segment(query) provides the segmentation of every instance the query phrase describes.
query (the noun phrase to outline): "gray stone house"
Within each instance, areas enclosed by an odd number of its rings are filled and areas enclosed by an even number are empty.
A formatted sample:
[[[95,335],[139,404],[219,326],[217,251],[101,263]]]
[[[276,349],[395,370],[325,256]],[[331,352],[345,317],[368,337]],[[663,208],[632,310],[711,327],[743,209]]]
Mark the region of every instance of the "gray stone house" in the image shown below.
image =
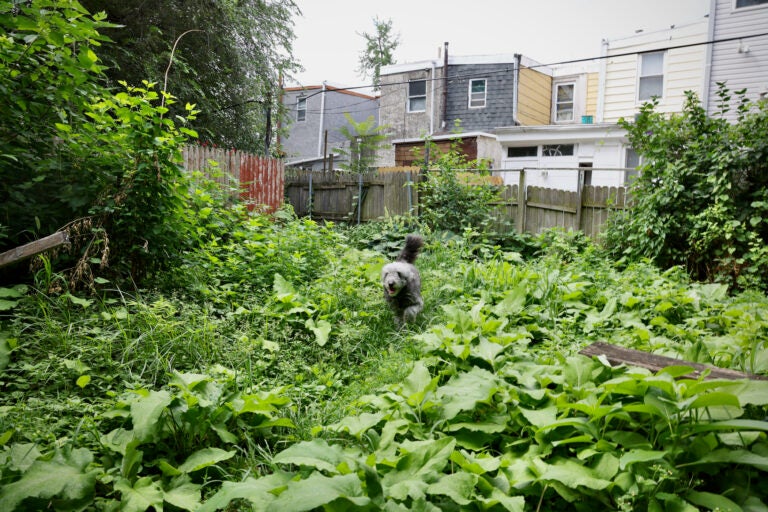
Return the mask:
[[[372,116],[378,124],[379,104],[379,97],[330,85],[325,82],[320,85],[284,88],[282,102],[286,111],[284,130],[286,134],[281,136],[279,143],[288,166],[314,170],[321,170],[330,166],[330,161],[323,157],[335,152],[338,148],[347,147],[348,141],[339,130],[345,126],[350,126],[344,114],[348,114],[357,122],[362,122]],[[337,168],[342,161],[339,156],[334,156],[333,168]]]

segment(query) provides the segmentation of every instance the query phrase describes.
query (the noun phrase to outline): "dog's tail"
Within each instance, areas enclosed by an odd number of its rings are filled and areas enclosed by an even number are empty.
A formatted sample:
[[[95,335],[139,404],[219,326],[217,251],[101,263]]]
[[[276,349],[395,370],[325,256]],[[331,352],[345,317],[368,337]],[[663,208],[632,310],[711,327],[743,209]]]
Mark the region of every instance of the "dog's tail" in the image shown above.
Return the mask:
[[[398,255],[397,260],[413,264],[416,259],[424,243],[422,237],[417,235],[406,235],[405,246]]]

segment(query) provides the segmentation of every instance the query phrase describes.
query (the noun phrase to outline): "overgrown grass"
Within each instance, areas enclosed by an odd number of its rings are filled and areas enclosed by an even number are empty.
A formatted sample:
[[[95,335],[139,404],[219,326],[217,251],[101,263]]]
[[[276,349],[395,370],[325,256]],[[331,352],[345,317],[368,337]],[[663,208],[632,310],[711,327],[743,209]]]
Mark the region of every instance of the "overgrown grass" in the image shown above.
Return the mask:
[[[96,297],[10,293],[0,336],[1,395],[0,438],[0,504],[20,510],[46,506],[68,511],[85,502],[108,510],[122,502],[126,510],[141,510],[139,495],[148,505],[207,510],[270,506],[280,510],[339,509],[423,509],[558,510],[578,504],[612,510],[711,503],[765,504],[768,492],[759,485],[744,490],[736,479],[764,479],[766,464],[759,462],[742,467],[728,452],[759,459],[768,453],[763,419],[767,400],[763,387],[682,381],[606,366],[575,354],[597,340],[755,373],[768,374],[768,299],[757,292],[731,296],[723,286],[692,284],[681,270],[661,273],[646,263],[619,269],[582,235],[552,231],[538,238],[492,237],[469,231],[459,235],[423,231],[427,244],[419,260],[426,306],[418,321],[398,331],[381,295],[377,274],[416,225],[402,218],[352,229],[316,225],[284,214],[277,224],[256,216],[227,237],[213,237],[201,252],[187,255],[188,266],[158,281],[158,289],[125,291],[106,282]],[[718,452],[711,465],[734,474],[732,487],[701,472],[707,452]],[[83,484],[69,495],[60,480],[42,474],[74,474]],[[736,418],[743,423],[715,426],[712,422]]]

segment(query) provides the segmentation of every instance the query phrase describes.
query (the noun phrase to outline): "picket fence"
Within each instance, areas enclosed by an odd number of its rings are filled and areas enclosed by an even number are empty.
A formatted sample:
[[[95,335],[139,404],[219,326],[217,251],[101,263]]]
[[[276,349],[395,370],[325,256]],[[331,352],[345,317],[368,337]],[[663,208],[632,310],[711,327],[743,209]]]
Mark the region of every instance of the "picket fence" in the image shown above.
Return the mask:
[[[417,184],[422,178],[417,169],[403,168],[362,175],[340,172],[286,171],[286,200],[300,216],[309,216],[317,220],[327,220],[357,223],[378,219],[387,215],[402,215],[418,213],[419,195]],[[625,187],[584,186],[579,192],[525,185],[524,177],[519,184],[503,186],[500,200],[496,204],[496,212],[500,220],[496,227],[501,231],[511,230],[535,234],[550,228],[580,230],[592,238],[598,238],[611,212],[626,208],[627,196]]]
[[[284,204],[285,168],[283,160],[263,157],[236,150],[230,150],[208,146],[188,145],[183,148],[183,165],[188,172],[199,171],[221,185],[223,189],[227,190],[233,199],[237,198],[247,205],[248,209],[272,213]]]

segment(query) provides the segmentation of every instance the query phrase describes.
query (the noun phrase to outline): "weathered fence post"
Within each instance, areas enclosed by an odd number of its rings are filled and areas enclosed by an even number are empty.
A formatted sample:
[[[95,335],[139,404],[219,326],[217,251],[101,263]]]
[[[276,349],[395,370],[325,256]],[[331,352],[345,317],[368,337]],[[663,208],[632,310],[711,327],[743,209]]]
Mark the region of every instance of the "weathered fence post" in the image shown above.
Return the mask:
[[[413,211],[413,204],[412,181],[412,175],[411,171],[406,171],[406,177],[407,181],[406,183],[408,195],[407,196],[408,216],[412,215]]]
[[[516,222],[516,231],[520,234],[524,233],[525,227],[526,194],[525,191],[525,168],[520,170],[518,189],[518,206]]]
[[[313,201],[313,171],[309,171],[308,195],[308,202],[307,207],[308,217],[311,221],[312,217]]]
[[[575,226],[577,230],[581,230],[581,225],[583,202],[584,181],[585,177],[583,168],[579,168],[578,172],[577,189],[577,199],[575,219]]]
[[[362,173],[358,173],[358,194],[357,217],[357,225],[360,225],[361,221],[362,205],[363,195],[362,197],[363,189],[363,177]]]

